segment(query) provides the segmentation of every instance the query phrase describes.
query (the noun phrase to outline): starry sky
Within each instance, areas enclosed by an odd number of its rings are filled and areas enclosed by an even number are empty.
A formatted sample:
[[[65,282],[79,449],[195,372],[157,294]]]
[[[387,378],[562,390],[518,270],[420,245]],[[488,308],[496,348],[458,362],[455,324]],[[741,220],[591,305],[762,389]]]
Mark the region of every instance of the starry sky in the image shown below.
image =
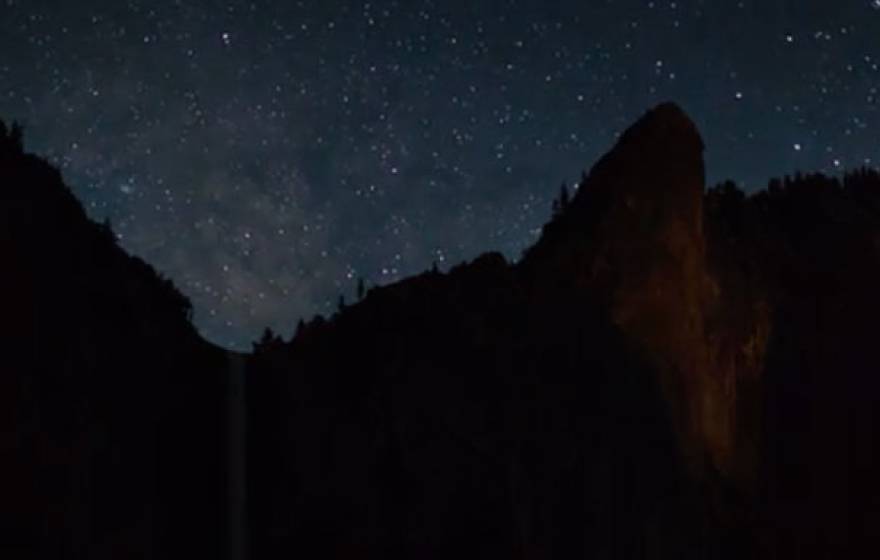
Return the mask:
[[[340,293],[352,301],[359,276],[370,286],[389,283],[437,264],[442,270],[491,249],[515,259],[535,240],[563,180],[571,183],[614,143],[616,135],[653,104],[674,99],[694,118],[705,138],[709,182],[732,178],[749,191],[764,186],[769,177],[800,170],[830,172],[880,162],[880,0],[578,0],[392,1],[0,0],[0,117],[26,124],[26,147],[57,164],[93,219],[110,219],[122,246],[166,273],[194,304],[196,325],[207,338],[226,347],[245,349],[267,325],[288,338],[299,318],[334,312]]]

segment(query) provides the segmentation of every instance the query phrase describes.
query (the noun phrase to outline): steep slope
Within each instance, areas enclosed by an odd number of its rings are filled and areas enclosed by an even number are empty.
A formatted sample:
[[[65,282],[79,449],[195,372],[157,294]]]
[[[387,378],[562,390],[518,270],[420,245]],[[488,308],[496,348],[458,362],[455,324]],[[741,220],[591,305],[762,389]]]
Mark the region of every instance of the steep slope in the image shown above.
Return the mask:
[[[656,107],[622,135],[614,149],[601,159],[581,184],[568,209],[545,229],[544,235],[528,253],[521,266],[532,279],[538,294],[552,288],[547,283],[564,283],[555,289],[587,293],[609,312],[614,323],[645,350],[660,373],[684,447],[692,464],[699,465],[705,453],[717,468],[724,468],[729,460],[731,435],[719,380],[713,371],[705,328],[705,314],[709,297],[710,280],[706,265],[702,210],[704,185],[703,142],[693,123],[676,105],[666,104]]]
[[[695,474],[709,467],[746,483],[756,475],[757,459],[752,435],[740,429],[754,425],[752,385],[762,369],[769,331],[768,293],[760,277],[735,277],[737,268],[712,266],[706,252],[715,241],[706,235],[704,213],[705,170],[702,155],[704,145],[696,126],[678,106],[668,103],[654,108],[622,135],[617,145],[584,177],[571,204],[546,227],[539,242],[529,250],[520,267],[536,294],[556,290],[584,292],[610,313],[614,324],[643,349],[659,372],[684,453]],[[718,265],[723,265],[724,253],[714,253]],[[740,300],[734,301],[729,292],[739,290]],[[751,280],[748,294],[742,291]]]
[[[2,558],[222,558],[224,514],[225,353],[199,339],[189,321],[189,302],[151,267],[119,249],[109,228],[91,222],[54,169],[41,159],[22,153],[20,132],[0,124],[0,253],[4,264],[0,279],[3,309],[0,333],[4,349],[0,380],[0,551]]]

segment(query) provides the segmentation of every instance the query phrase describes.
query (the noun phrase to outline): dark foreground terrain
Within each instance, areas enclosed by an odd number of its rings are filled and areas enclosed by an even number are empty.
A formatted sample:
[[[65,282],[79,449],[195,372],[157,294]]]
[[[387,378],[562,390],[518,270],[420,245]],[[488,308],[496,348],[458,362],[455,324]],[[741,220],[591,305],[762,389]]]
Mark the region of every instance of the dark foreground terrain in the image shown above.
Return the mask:
[[[377,289],[333,316],[301,323],[291,342],[267,337],[245,361],[246,423],[230,415],[236,364],[244,360],[202,340],[191,325],[189,301],[148,265],[118,248],[109,227],[92,223],[51,165],[22,151],[20,130],[0,127],[0,235],[3,353],[0,386],[0,553],[3,558],[231,558],[230,535],[247,534],[249,558],[846,558],[874,548],[880,520],[880,484],[877,480],[880,386],[876,321],[880,314],[880,178],[873,170],[854,171],[839,179],[815,175],[790,177],[748,197],[731,183],[705,190],[701,135],[680,108],[666,103],[647,113],[556,207],[538,242],[515,264],[492,252],[444,273],[432,271]],[[230,456],[246,426],[245,479]],[[246,510],[229,495],[241,483],[246,487]]]

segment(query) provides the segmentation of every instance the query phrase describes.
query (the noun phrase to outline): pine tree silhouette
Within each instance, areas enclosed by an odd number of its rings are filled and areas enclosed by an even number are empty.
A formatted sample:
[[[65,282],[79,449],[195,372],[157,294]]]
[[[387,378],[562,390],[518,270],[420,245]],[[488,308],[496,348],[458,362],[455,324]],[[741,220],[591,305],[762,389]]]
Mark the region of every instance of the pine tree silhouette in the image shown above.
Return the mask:
[[[363,277],[359,277],[357,283],[357,300],[360,301],[364,298],[365,292],[365,288],[364,281]]]

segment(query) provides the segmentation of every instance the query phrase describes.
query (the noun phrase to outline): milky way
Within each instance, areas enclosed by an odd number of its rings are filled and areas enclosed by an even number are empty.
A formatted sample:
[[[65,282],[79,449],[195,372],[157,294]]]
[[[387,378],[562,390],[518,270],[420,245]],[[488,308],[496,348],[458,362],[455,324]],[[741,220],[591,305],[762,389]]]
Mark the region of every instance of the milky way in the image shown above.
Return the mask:
[[[441,270],[494,248],[514,260],[535,238],[563,181],[571,182],[614,142],[615,136],[652,105],[671,98],[693,116],[706,139],[709,181],[732,178],[749,190],[762,187],[770,176],[801,170],[833,172],[880,161],[880,1],[746,1],[396,2],[80,1],[0,0],[0,118],[25,122],[27,148],[54,161],[94,219],[109,218],[123,246],[169,276],[194,303],[196,325],[212,342],[244,349],[267,325],[288,337],[299,318],[333,311],[340,293],[353,300],[358,277],[370,285],[384,284],[438,264]]]

